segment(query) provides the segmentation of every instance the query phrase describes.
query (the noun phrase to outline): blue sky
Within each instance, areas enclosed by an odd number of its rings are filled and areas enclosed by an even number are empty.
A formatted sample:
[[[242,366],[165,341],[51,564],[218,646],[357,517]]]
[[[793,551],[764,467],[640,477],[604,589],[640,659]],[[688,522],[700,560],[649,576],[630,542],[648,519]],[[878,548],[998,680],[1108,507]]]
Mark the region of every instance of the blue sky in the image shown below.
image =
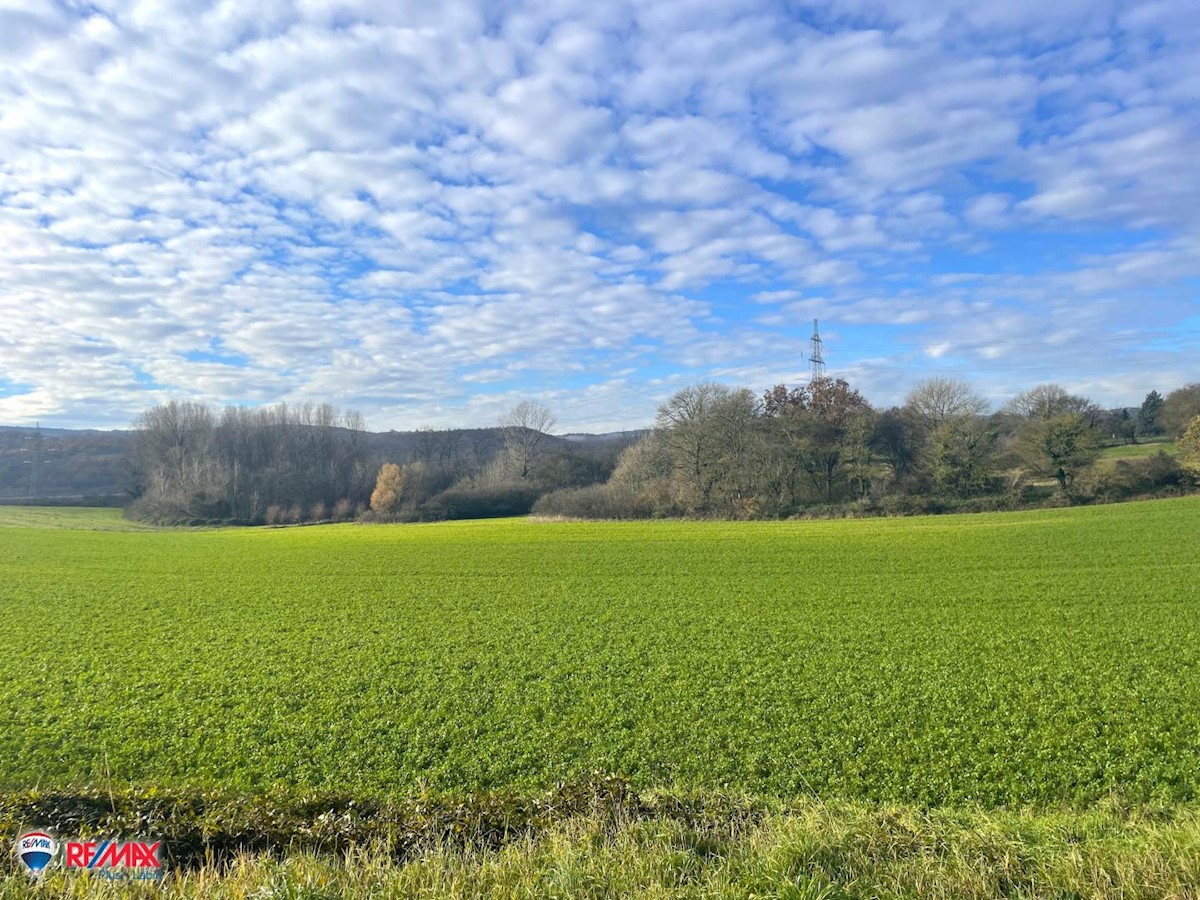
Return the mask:
[[[881,406],[899,402],[915,380],[937,373],[965,377],[996,404],[1038,382],[1056,381],[1106,404],[1131,404],[1200,377],[1200,24],[1193,2],[867,2],[488,2],[34,3],[0,0],[0,422],[122,427],[149,404],[173,397],[237,403],[328,401],[362,410],[375,429],[488,424],[523,396],[548,402],[564,430],[606,430],[647,424],[657,402],[685,383],[714,379],[758,389],[806,378],[810,320],[821,318],[827,364]]]

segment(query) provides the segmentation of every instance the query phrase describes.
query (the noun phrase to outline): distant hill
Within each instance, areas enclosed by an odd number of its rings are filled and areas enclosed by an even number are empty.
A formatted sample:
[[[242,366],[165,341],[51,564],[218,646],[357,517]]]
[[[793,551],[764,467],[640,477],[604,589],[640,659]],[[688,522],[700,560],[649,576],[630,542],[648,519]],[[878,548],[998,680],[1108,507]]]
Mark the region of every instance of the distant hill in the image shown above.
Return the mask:
[[[127,431],[108,431],[0,426],[0,499],[24,498],[32,496],[41,498],[80,497],[87,495],[115,495],[124,493],[126,481],[123,474],[123,460],[132,433]]]
[[[66,436],[119,434],[126,432],[120,431],[109,431],[94,429],[74,429],[43,427],[34,428],[27,426],[0,425],[0,434],[7,432],[16,432],[22,435],[29,434],[37,430],[44,436]]]
[[[648,433],[648,429],[638,429],[594,434],[590,433],[570,433],[559,436],[564,440],[581,443],[602,443],[633,442]]]

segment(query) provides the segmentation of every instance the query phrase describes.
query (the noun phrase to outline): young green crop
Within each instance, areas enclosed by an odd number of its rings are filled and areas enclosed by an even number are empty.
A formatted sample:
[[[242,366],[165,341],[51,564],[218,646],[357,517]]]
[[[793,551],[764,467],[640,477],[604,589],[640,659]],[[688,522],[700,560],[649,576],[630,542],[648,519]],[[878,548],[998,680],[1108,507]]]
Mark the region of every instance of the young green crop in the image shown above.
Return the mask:
[[[0,788],[103,783],[266,789],[275,785],[378,794],[539,786],[597,771],[629,776],[636,784],[924,804],[1086,803],[1115,792],[1131,800],[1200,800],[1200,499],[1076,509],[954,517],[790,523],[538,523],[520,520],[423,525],[156,531],[71,530],[0,524]],[[95,511],[93,528],[120,521]]]
[[[1175,443],[1168,441],[1161,441],[1131,445],[1122,445],[1104,448],[1100,453],[1100,459],[1106,461],[1114,461],[1124,459],[1139,459],[1153,456],[1161,452],[1171,456],[1177,456],[1178,450]]]

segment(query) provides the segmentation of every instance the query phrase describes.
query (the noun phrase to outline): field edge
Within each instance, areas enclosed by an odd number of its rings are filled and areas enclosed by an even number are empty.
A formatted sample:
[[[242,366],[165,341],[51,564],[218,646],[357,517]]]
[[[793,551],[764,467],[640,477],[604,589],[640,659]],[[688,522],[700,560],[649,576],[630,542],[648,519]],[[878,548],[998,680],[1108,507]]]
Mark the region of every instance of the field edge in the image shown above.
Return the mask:
[[[994,810],[820,801],[814,798],[783,801],[719,794],[638,793],[617,779],[598,779],[537,794],[496,793],[461,797],[426,795],[389,803],[333,797],[139,792],[27,792],[0,794],[0,841],[11,844],[21,826],[53,826],[61,836],[153,836],[166,841],[167,875],[158,887],[116,885],[53,871],[35,893],[48,896],[285,897],[549,896],[762,897],[821,898],[933,896],[950,897],[1191,897],[1200,879],[1200,806],[1127,806],[1115,798],[1085,809]],[[0,872],[0,898],[29,896],[29,883],[8,855]]]

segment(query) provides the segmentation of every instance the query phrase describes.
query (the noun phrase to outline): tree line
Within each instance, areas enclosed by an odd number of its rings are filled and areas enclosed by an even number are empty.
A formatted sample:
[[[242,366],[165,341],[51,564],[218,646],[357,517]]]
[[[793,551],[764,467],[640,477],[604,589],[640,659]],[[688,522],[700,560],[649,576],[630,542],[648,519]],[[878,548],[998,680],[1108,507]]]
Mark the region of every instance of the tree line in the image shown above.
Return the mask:
[[[1200,443],[1200,384],[1190,384],[1164,397],[1152,390],[1138,410],[1104,410],[1089,399],[1048,383],[1016,395],[997,412],[964,380],[934,376],[915,385],[902,405],[878,411],[843,378],[819,378],[803,386],[778,385],[759,396],[747,389],[706,382],[680,390],[659,407],[654,429],[621,456],[608,482],[544,495],[533,508],[539,514],[589,518],[606,517],[709,516],[745,518],[822,514],[887,514],[1011,508],[1048,503],[1112,500],[1185,490],[1192,480],[1189,422]],[[1182,462],[1165,452],[1104,466],[1095,465],[1104,443],[1135,443],[1160,436],[1178,437]],[[1200,476],[1200,450],[1197,446],[1194,471]]]
[[[615,440],[578,446],[549,435],[555,420],[549,408],[532,401],[521,402],[490,429],[419,430],[411,435],[370,434],[361,415],[324,404],[216,408],[196,402],[173,401],[149,409],[137,419],[125,469],[132,518],[161,523],[285,524],[347,520],[410,521],[526,514],[541,495],[555,489],[605,482],[625,444]]]
[[[1192,438],[1184,430],[1200,413],[1200,383],[1163,395],[1151,390],[1139,410],[1107,410],[1056,385],[1042,385],[1015,396],[997,412],[965,381],[937,376],[918,383],[900,406],[879,410],[844,379],[821,378],[801,386],[778,385],[762,394],[713,382],[684,387],[660,406],[652,429],[617,440],[569,441],[551,434],[556,418],[546,405],[523,400],[488,430],[418,430],[400,442],[366,431],[362,415],[323,404],[215,408],[194,402],[171,402],[149,409],[138,419],[127,465],[132,517],[158,522],[276,524],[346,520],[413,521],[538,513],[556,516],[634,518],[672,516],[759,518],[800,515],[928,512],[1116,499],[1187,488],[1190,440],[1200,444],[1200,425]],[[1177,436],[1183,464],[1165,453],[1096,467],[1101,444],[1144,440]]]
[[[173,401],[148,410],[136,421],[129,465],[130,489],[136,498],[129,510],[134,517],[158,522],[223,521],[252,523],[296,521],[327,518],[350,519],[360,512],[373,480],[373,463],[366,448],[364,419],[355,412],[341,412],[330,404],[280,405],[254,409],[231,406],[219,411],[201,403]]]

